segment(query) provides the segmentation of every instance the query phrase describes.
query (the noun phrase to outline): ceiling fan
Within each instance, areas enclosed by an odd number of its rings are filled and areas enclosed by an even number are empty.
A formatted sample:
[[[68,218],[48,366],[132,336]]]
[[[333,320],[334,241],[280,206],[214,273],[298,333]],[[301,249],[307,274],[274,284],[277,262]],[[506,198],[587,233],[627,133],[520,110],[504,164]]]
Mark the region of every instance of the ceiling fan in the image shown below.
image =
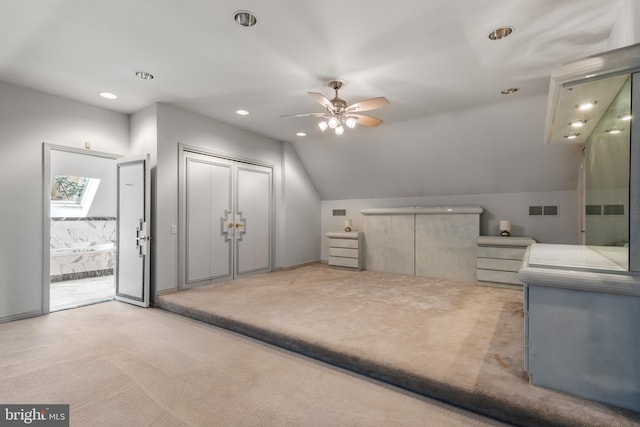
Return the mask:
[[[317,117],[325,119],[321,122],[318,125],[323,132],[328,128],[334,129],[336,135],[343,135],[345,126],[353,129],[357,124],[368,126],[377,127],[383,122],[376,118],[360,114],[358,112],[372,110],[384,107],[390,103],[385,97],[372,98],[350,105],[338,96],[338,90],[343,86],[343,82],[338,80],[334,80],[327,83],[327,86],[335,91],[335,97],[330,100],[321,94],[316,92],[307,92],[309,96],[321,105],[327,110],[322,113],[311,113],[287,115],[281,117]]]

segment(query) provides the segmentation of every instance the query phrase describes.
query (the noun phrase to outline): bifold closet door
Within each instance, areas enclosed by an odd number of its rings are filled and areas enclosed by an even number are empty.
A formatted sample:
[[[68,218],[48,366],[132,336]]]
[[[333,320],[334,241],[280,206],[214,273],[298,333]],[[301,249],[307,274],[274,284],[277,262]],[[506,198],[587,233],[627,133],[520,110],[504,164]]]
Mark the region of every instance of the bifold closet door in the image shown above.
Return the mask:
[[[232,270],[233,228],[228,226],[234,222],[232,211],[232,180],[233,162],[213,157],[194,154],[190,154],[186,159],[186,196],[185,200],[186,214],[186,271],[185,284],[232,277]]]
[[[237,229],[235,234],[236,242],[236,275],[240,275],[271,270],[271,242],[270,235],[271,225],[272,173],[270,168],[244,163],[236,163],[235,202],[235,212]]]

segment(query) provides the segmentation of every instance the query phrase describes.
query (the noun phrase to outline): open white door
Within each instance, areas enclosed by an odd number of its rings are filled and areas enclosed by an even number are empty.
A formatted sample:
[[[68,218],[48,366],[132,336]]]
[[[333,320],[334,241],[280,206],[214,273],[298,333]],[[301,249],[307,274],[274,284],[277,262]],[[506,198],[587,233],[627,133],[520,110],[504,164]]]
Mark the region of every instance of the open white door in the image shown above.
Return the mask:
[[[117,163],[117,186],[118,190],[117,205],[117,254],[116,277],[116,300],[122,301],[145,307],[149,307],[150,281],[149,277],[150,269],[150,200],[149,155],[119,159]]]

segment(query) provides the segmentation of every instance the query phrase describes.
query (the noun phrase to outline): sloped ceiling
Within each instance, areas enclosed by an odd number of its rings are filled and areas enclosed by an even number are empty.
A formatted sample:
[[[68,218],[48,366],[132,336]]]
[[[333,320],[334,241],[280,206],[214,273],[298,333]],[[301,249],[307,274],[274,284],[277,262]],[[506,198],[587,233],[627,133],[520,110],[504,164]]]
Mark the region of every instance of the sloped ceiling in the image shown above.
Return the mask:
[[[577,146],[552,147],[543,144],[544,117],[550,70],[564,62],[612,48],[611,31],[632,8],[630,0],[531,0],[364,1],[222,0],[218,1],[100,0],[25,0],[4,3],[0,17],[0,80],[126,113],[136,112],[155,102],[169,103],[277,140],[292,142],[323,199],[411,196],[576,189],[577,174]],[[323,112],[305,93],[310,90],[332,96],[325,83],[334,77],[346,82],[340,95],[350,103],[377,96],[386,96],[392,105],[370,113],[385,122],[378,128],[359,127],[340,137],[318,131],[316,118],[281,118],[288,113]],[[253,28],[238,27],[231,15],[237,9],[251,10],[259,20]],[[512,36],[500,41],[489,41],[486,34],[504,24],[516,28]],[[133,75],[139,69],[155,74],[152,81],[143,81]],[[102,90],[116,93],[119,98],[110,102],[97,96]],[[499,90],[519,86],[520,91],[506,98]],[[243,118],[234,112],[241,108],[251,112]],[[300,130],[308,134],[303,138],[294,135]]]

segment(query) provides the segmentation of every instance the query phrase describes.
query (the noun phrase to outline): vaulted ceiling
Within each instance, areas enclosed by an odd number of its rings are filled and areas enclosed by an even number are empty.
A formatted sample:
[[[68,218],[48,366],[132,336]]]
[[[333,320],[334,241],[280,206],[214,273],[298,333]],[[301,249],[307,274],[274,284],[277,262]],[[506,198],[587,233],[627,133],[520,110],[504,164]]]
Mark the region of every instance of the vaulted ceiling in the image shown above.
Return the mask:
[[[464,194],[575,189],[577,146],[548,146],[542,142],[550,70],[570,60],[634,42],[633,0],[475,0],[325,1],[258,0],[176,1],[158,0],[25,0],[4,2],[0,16],[0,80],[32,88],[125,113],[132,113],[160,101],[278,140],[292,142],[323,199]],[[290,118],[281,115],[324,111],[305,93],[311,91],[333,96],[325,82],[336,78],[345,82],[340,94],[349,103],[384,95],[392,104],[368,113],[385,121],[379,128],[357,127],[340,136],[318,130],[318,118]],[[251,10],[257,17],[257,25],[245,29],[231,19],[237,9]],[[486,35],[499,26],[513,26],[513,35],[493,42]],[[140,70],[154,74],[154,80],[141,80],[133,74]],[[119,95],[117,100],[105,100],[97,95],[103,90]],[[521,89],[511,96],[501,95],[499,90],[512,87]],[[250,111],[248,117],[235,114],[238,108]]]

